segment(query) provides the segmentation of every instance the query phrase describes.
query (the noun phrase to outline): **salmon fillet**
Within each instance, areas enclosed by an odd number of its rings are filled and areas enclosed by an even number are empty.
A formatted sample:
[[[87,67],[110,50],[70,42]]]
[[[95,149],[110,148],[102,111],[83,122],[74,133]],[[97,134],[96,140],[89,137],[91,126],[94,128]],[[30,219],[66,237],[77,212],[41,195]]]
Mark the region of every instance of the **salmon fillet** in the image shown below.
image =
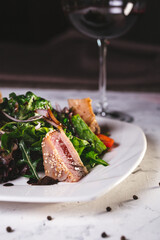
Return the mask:
[[[96,133],[94,134],[99,134],[100,132],[100,128],[96,120],[95,115],[93,111],[91,103],[92,103],[92,100],[89,98],[86,98],[82,99],[68,99],[68,101],[69,107],[73,109],[73,113],[75,114],[79,114],[80,116],[86,123],[90,128],[92,132]]]
[[[45,172],[45,175],[51,177],[56,180],[61,181],[72,182],[76,182],[78,181],[88,173],[87,169],[86,168],[83,164],[78,154],[73,145],[66,135],[62,129],[58,130],[60,131],[54,130],[49,132],[45,137],[42,142],[43,163]]]

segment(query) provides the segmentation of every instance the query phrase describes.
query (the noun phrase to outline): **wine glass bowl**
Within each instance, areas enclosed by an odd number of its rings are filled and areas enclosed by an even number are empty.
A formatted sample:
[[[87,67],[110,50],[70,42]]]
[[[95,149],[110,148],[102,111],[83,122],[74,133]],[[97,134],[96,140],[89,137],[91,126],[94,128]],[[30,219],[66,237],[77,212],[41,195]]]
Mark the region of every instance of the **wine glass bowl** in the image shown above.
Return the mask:
[[[99,49],[100,54],[99,61],[100,65],[99,78],[99,100],[95,112],[103,116],[109,115],[110,117],[114,117],[118,118],[118,112],[114,113],[108,111],[108,104],[106,92],[107,80],[106,68],[107,42],[106,40],[110,39],[117,38],[125,34],[135,23],[141,14],[145,12],[146,0],[62,0],[62,4],[64,12],[66,13],[70,21],[77,30],[87,36],[96,39]],[[125,121],[125,117],[119,117]],[[127,121],[130,121],[128,115],[127,116]]]
[[[79,4],[74,7],[70,7],[65,8],[66,13],[68,10],[68,16],[74,27],[84,34],[88,36],[93,38],[100,39],[104,38],[105,39],[116,38],[124,34],[133,26],[138,16],[129,12],[133,11],[134,4],[129,1],[120,0],[100,1],[95,1],[91,0],[84,3],[83,6],[80,3],[81,1],[77,1]],[[63,1],[66,2],[68,1]]]

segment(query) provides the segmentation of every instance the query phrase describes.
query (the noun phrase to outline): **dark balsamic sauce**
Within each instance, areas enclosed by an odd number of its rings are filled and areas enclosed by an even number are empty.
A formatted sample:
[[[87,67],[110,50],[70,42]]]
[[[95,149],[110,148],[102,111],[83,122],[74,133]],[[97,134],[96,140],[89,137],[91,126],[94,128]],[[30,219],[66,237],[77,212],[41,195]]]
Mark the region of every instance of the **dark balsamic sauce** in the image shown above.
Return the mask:
[[[6,187],[14,186],[14,184],[12,183],[6,183],[2,185]]]
[[[29,179],[27,182],[28,184],[33,185],[53,185],[58,183],[59,181],[47,176],[44,177],[37,181],[38,180],[33,179]]]

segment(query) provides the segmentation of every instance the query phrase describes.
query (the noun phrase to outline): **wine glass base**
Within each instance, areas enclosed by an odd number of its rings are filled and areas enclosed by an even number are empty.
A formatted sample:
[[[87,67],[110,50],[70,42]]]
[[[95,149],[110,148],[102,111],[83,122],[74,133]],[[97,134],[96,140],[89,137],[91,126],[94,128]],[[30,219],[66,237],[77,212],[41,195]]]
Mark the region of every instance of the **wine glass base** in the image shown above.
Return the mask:
[[[104,111],[100,112],[96,112],[94,113],[98,116],[107,117],[109,118],[118,120],[128,122],[133,122],[134,120],[135,119],[131,116],[123,112],[117,111]]]

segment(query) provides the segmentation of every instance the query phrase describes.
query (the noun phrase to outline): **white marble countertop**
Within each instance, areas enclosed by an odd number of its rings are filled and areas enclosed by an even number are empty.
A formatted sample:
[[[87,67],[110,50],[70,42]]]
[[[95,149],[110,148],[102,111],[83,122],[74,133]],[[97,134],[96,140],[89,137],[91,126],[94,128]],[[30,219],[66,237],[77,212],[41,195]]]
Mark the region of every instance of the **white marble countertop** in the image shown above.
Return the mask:
[[[108,235],[108,239],[117,240],[124,236],[130,240],[160,240],[160,185],[159,187],[160,178],[160,94],[148,93],[135,93],[109,92],[108,96],[111,108],[126,112],[134,117],[133,124],[140,125],[146,136],[148,145],[146,153],[144,158],[140,165],[129,177],[105,195],[93,201],[85,203],[78,202],[72,203],[47,204],[19,203],[0,202],[0,240],[30,240],[45,239],[49,240],[53,239],[86,240],[98,240],[103,239],[102,234],[104,232]],[[50,99],[52,103],[57,102],[62,106],[65,106],[67,97],[85,97],[89,96],[94,99],[98,96],[95,92],[70,90],[66,91],[62,90],[47,90],[29,89],[34,91],[36,94]],[[2,96],[7,96],[12,91],[19,93],[24,93],[28,89],[13,89],[1,88]],[[10,233],[6,231],[6,226],[11,226],[14,231]],[[105,210],[109,205],[112,209],[109,213]],[[137,195],[138,199],[133,201],[133,195]],[[47,216],[52,216],[52,221],[47,220]]]

